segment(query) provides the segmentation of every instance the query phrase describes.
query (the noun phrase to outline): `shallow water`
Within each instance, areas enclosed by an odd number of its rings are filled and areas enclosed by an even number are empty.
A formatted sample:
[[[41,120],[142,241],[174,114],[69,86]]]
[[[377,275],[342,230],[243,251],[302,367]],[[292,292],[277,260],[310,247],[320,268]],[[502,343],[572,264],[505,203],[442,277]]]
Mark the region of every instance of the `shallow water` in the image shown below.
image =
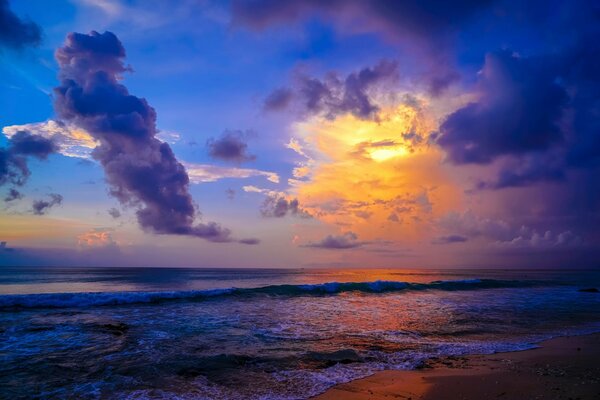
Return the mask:
[[[554,336],[600,331],[600,294],[579,292],[578,288],[600,285],[600,273],[592,271],[407,270],[218,270],[196,269],[0,269],[0,398],[189,398],[212,399],[305,399],[334,385],[384,369],[412,369],[431,356],[480,353],[531,348],[539,341]]]

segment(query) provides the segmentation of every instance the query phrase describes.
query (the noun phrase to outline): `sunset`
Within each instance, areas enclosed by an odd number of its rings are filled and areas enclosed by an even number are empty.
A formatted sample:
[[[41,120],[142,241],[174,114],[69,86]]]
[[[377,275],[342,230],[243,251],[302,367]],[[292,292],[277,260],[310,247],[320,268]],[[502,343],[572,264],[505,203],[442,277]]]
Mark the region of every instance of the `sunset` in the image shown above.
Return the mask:
[[[0,0],[0,365],[0,398],[333,399],[459,399],[598,398],[600,369],[588,363],[600,354],[600,185],[600,6],[596,1],[532,1],[288,0]],[[537,358],[563,375],[540,374]],[[516,370],[497,365],[498,357],[506,357]]]

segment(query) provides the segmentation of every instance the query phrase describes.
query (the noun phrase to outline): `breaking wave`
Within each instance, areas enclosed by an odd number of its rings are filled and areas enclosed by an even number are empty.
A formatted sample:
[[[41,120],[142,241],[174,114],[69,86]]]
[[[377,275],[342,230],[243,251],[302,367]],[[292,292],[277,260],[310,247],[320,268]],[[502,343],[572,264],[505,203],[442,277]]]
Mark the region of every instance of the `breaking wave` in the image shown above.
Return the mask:
[[[512,280],[477,279],[468,279],[464,280],[438,281],[427,283],[413,283],[398,281],[384,281],[380,280],[368,282],[333,282],[318,284],[280,285],[274,285],[252,288],[234,288],[188,291],[158,291],[62,293],[14,295],[0,295],[0,310],[13,309],[48,308],[61,308],[107,306],[146,303],[159,303],[169,301],[188,301],[229,296],[254,296],[259,295],[282,296],[334,295],[346,292],[379,293],[407,291],[437,290],[448,291],[493,289],[500,288],[521,288],[540,286],[544,284],[537,281]]]

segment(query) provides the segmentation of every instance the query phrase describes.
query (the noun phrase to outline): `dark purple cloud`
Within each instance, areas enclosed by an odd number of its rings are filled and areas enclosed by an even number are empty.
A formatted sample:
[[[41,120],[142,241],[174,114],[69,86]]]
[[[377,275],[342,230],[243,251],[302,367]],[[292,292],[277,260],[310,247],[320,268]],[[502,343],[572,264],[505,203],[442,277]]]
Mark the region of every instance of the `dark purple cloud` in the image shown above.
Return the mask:
[[[25,131],[19,131],[10,138],[10,145],[13,153],[16,154],[26,156],[31,156],[40,159],[46,159],[49,155],[58,151],[58,146],[51,140],[38,135],[34,135]]]
[[[274,24],[279,24],[317,15],[349,30],[358,25],[360,29],[380,32],[396,40],[401,40],[406,36],[421,38],[425,41],[436,41],[453,32],[479,11],[488,7],[494,1],[462,0],[450,2],[442,2],[434,0],[414,0],[400,1],[378,0],[365,1],[359,0],[295,0],[287,1],[265,0],[235,0],[232,5],[234,24],[243,25],[256,29],[263,29]]]
[[[560,124],[568,98],[566,90],[556,81],[556,74],[547,60],[542,58],[523,58],[505,50],[487,55],[478,86],[478,100],[449,115],[440,128],[441,135],[438,142],[446,151],[450,161],[457,164],[478,163],[488,163],[502,155],[516,155],[547,149],[563,140]]]
[[[284,1],[262,0],[235,0],[232,5],[233,24],[257,30],[261,30],[273,25],[279,25],[300,20],[307,20],[317,17],[335,26],[340,30],[352,33],[363,33],[367,31],[378,33],[389,42],[397,43],[413,51],[413,60],[420,64],[419,73],[426,82],[431,93],[437,95],[460,77],[454,67],[453,42],[463,26],[483,11],[489,12],[494,0],[462,0],[450,2],[442,2],[434,0],[419,1],[415,0],[400,1],[378,0],[365,1],[359,0],[300,0]]]
[[[13,188],[11,188],[4,199],[5,202],[8,202],[21,199],[22,197],[23,199],[23,194]]]
[[[115,219],[119,218],[121,217],[121,213],[118,209],[113,207],[114,208],[111,208],[107,211],[110,216]]]
[[[41,40],[41,30],[39,26],[33,22],[21,19],[9,8],[8,0],[0,0],[0,46],[3,46],[14,49],[20,49],[26,46],[39,44]]]
[[[30,171],[27,164],[27,158],[32,157],[43,160],[53,153],[57,151],[56,145],[50,140],[21,130],[11,137],[8,142],[8,146],[4,148],[0,148],[0,186],[7,184],[12,184],[18,186],[24,185],[30,175]]]
[[[343,79],[334,73],[330,73],[322,80],[302,75],[298,76],[294,89],[277,89],[266,98],[265,106],[271,104],[270,110],[279,110],[290,104],[293,99],[299,102],[303,109],[310,114],[322,114],[326,117],[332,119],[340,115],[350,113],[361,119],[374,119],[379,108],[372,100],[369,91],[377,85],[397,79],[397,63],[384,60],[372,67],[362,69],[356,72],[351,73]],[[282,90],[287,90],[285,101],[276,101]]]
[[[564,182],[567,178],[566,169],[563,159],[556,155],[552,154],[532,154],[516,159],[506,160],[495,178],[490,180],[482,180],[478,182],[475,188],[479,190],[490,189],[495,190],[513,187],[524,187],[532,185],[539,182]]]
[[[264,102],[264,109],[268,111],[277,111],[285,109],[289,106],[293,99],[293,93],[291,89],[287,88],[278,88],[269,94],[266,98]]]
[[[459,243],[463,243],[468,241],[468,238],[464,236],[458,235],[449,235],[447,236],[441,236],[437,238],[435,238],[432,242],[432,244],[448,244]]]
[[[358,236],[352,232],[348,232],[341,235],[329,235],[317,242],[311,242],[302,246],[303,247],[326,249],[338,249],[340,250],[356,248],[366,244],[365,242],[358,241]]]
[[[35,200],[32,206],[32,210],[35,215],[42,215],[46,214],[49,209],[56,205],[62,204],[63,196],[55,193],[49,194],[50,200]]]
[[[252,136],[252,132],[233,131],[227,130],[219,138],[211,138],[207,141],[208,153],[212,158],[235,163],[241,163],[255,160],[256,156],[248,153],[248,146],[245,140],[250,136]]]
[[[125,50],[118,38],[111,32],[100,33],[92,32],[90,34],[70,33],[64,45],[57,50],[56,57],[60,67],[60,86],[55,89],[55,110],[61,118],[88,131],[100,144],[93,152],[93,156],[103,166],[111,194],[123,204],[138,207],[137,218],[142,229],[161,234],[171,234],[195,236],[216,242],[231,242],[230,231],[213,222],[195,224],[196,212],[189,190],[189,180],[186,170],[176,158],[168,144],[157,139],[156,116],[155,110],[143,99],[130,94],[125,86],[120,83],[121,76],[128,68],[123,64]]]

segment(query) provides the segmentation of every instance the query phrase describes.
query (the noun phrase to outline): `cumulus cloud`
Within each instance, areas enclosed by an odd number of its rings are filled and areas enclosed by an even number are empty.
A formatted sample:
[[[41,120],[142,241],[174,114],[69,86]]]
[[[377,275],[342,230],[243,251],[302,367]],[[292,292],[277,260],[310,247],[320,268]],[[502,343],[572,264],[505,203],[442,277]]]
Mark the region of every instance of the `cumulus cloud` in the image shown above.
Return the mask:
[[[347,232],[341,235],[329,235],[319,241],[315,242],[310,242],[302,246],[303,247],[326,249],[338,249],[340,250],[357,248],[367,243],[358,240],[358,236],[352,232]]]
[[[440,128],[441,135],[437,142],[447,151],[449,160],[456,164],[479,163],[489,163],[499,156],[510,154],[522,154],[533,151],[545,150],[564,139],[559,124],[568,99],[566,90],[557,83],[556,74],[544,58],[524,58],[507,51],[488,54],[481,74],[478,89],[479,100],[469,104],[449,115]]]
[[[43,215],[47,213],[49,209],[57,205],[62,204],[63,196],[55,193],[49,194],[50,199],[46,200],[40,199],[42,200],[35,200],[32,205],[32,210],[35,215]]]
[[[384,60],[372,67],[362,69],[358,72],[354,72],[343,78],[334,73],[330,73],[322,80],[302,75],[298,75],[294,89],[278,89],[269,95],[265,101],[265,108],[272,110],[280,110],[284,108],[294,100],[298,102],[304,111],[310,114],[324,115],[326,118],[333,119],[338,116],[349,113],[361,119],[374,119],[379,109],[369,93],[378,85],[393,80],[397,77],[397,67],[396,63]]]
[[[11,9],[10,11],[8,0],[0,0],[0,46],[15,49],[20,49],[26,46],[35,45],[39,44],[42,37],[42,33],[40,27],[36,24],[30,21],[19,18]]]
[[[111,208],[107,211],[110,216],[115,219],[121,217],[121,213],[118,209],[113,207],[114,208]]]
[[[208,153],[213,158],[229,162],[240,163],[256,160],[256,156],[248,153],[248,146],[246,142],[247,138],[254,134],[251,132],[244,132],[237,130],[233,131],[229,130],[223,133],[219,138],[211,138],[207,141]]]
[[[170,146],[157,138],[156,113],[146,100],[130,94],[128,90],[120,81],[122,74],[129,69],[124,65],[125,50],[118,38],[111,32],[89,34],[69,33],[64,45],[57,50],[56,58],[60,68],[60,84],[55,90],[55,110],[61,119],[87,131],[99,144],[92,152],[93,157],[103,166],[111,194],[123,204],[137,207],[137,221],[143,229],[156,233],[194,236],[217,242],[231,241],[229,230],[213,222],[196,224],[196,210],[189,191],[189,178],[184,167],[176,158]]]

